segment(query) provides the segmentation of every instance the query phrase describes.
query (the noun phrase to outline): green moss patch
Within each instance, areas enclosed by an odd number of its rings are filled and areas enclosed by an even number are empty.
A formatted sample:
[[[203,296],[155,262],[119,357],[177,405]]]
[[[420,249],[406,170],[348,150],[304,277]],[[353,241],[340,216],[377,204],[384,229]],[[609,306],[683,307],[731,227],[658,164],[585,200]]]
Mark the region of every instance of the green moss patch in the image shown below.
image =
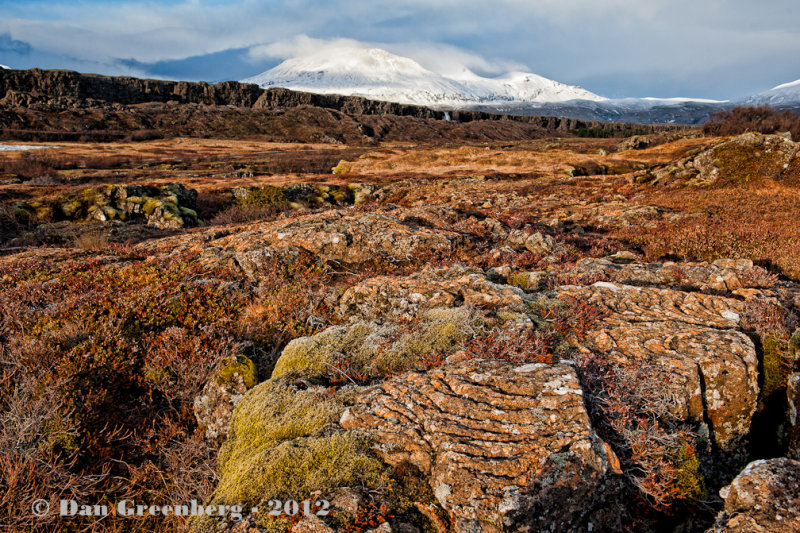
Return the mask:
[[[275,367],[272,377],[276,378],[285,376],[320,381],[339,375],[343,377],[365,379],[376,378],[413,369],[421,356],[450,353],[458,343],[471,337],[481,319],[465,308],[449,308],[428,310],[415,323],[400,325],[378,325],[374,323],[358,323],[347,326],[332,327],[314,336],[295,339],[284,350]]]
[[[229,359],[224,362],[217,373],[216,378],[217,382],[221,385],[238,384],[239,379],[247,389],[254,387],[258,381],[257,370],[253,361],[245,356],[240,355],[235,358]]]
[[[249,188],[245,193],[240,195],[238,199],[239,204],[243,205],[259,207],[285,207],[289,204],[289,199],[283,190],[278,187],[268,185],[266,186]]]
[[[336,425],[345,407],[348,394],[332,396],[321,390],[302,390],[271,380],[254,387],[237,405],[231,423],[228,439],[220,451],[219,464],[220,482],[214,495],[214,501],[219,502],[255,504],[274,498],[291,498],[299,500],[318,490],[325,492],[341,486],[358,487],[379,485],[383,464],[370,452],[371,440],[360,432],[344,431]]]

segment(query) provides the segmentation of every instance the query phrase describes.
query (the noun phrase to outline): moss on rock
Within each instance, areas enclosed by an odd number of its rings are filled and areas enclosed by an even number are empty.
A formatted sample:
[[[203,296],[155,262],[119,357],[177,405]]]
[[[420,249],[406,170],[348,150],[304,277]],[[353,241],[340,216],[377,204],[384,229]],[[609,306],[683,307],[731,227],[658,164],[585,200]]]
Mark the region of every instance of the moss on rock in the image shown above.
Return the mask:
[[[257,386],[247,393],[237,405],[231,423],[228,439],[220,451],[219,460],[220,481],[213,498],[215,502],[257,504],[273,498],[291,498],[300,500],[314,491],[330,491],[339,486],[378,486],[383,465],[370,451],[372,441],[362,433],[342,430],[335,425],[345,407],[346,394],[331,396],[322,389],[300,390],[271,379]]]
[[[345,160],[340,160],[336,166],[332,168],[332,173],[337,175],[346,173],[350,171],[353,164]]]
[[[248,389],[254,387],[258,381],[257,370],[253,361],[246,356],[240,355],[235,358],[225,361],[221,366],[216,376],[216,381],[221,385],[227,385],[234,384],[238,379]]]
[[[295,339],[286,346],[273,371],[272,378],[286,376],[321,381],[343,367],[352,373],[367,378],[375,378],[413,369],[420,356],[431,354],[448,354],[461,341],[471,336],[480,319],[468,308],[441,308],[426,311],[417,322],[404,325],[379,325],[373,322],[361,322],[345,326],[332,327],[314,336]]]
[[[234,194],[236,201],[241,205],[261,207],[285,207],[289,204],[289,199],[283,189],[269,185],[261,187],[252,187],[240,190]]]

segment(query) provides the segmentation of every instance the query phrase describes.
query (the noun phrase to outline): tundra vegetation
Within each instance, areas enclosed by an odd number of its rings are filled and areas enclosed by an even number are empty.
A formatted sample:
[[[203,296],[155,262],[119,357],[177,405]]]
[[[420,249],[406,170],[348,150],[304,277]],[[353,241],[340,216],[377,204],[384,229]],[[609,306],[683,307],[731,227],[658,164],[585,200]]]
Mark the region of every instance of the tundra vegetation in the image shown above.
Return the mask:
[[[800,447],[792,388],[799,374],[800,251],[800,152],[785,130],[797,135],[797,116],[763,109],[738,109],[714,116],[705,128],[663,132],[626,130],[640,138],[624,140],[614,131],[584,129],[562,137],[409,142],[273,143],[260,139],[144,138],[129,142],[59,142],[58,149],[0,153],[0,520],[9,531],[225,531],[237,525],[221,520],[178,517],[38,518],[29,513],[35,499],[112,505],[119,501],[266,505],[272,499],[330,498],[337,510],[315,526],[362,533],[387,522],[398,531],[460,531],[467,527],[459,490],[491,495],[494,489],[469,485],[481,475],[461,479],[435,461],[441,450],[415,447],[462,430],[467,448],[479,441],[509,457],[517,437],[481,441],[485,427],[449,428],[390,416],[369,428],[358,421],[374,415],[378,390],[387,397],[404,386],[422,408],[446,400],[444,382],[477,405],[496,391],[490,370],[484,383],[466,382],[458,369],[479,365],[511,372],[561,372],[548,402],[581,391],[574,413],[588,429],[598,468],[591,501],[565,503],[559,527],[598,527],[605,531],[706,531],[724,505],[718,494],[750,460],[795,457]],[[566,442],[563,453],[542,456],[543,471],[506,472],[524,486],[514,499],[532,514],[559,490],[581,455]],[[263,531],[301,530],[300,517],[245,516],[245,524]],[[526,527],[525,516],[509,514],[476,518],[488,532]],[[382,441],[394,426],[424,428],[417,439]],[[492,408],[514,413],[516,399]]]

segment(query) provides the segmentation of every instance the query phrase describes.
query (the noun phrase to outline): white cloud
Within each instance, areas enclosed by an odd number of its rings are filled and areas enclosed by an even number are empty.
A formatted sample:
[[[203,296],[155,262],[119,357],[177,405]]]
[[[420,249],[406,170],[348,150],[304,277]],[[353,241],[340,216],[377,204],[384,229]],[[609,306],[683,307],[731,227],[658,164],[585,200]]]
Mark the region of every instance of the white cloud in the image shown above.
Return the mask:
[[[254,64],[267,58],[279,59],[306,53],[323,44],[375,45],[414,59],[430,70],[456,76],[464,67],[484,75],[495,75],[511,70],[527,70],[564,82],[583,85],[596,92],[620,92],[631,86],[659,89],[665,77],[680,81],[680,92],[695,95],[694,88],[702,87],[701,97],[731,96],[731,91],[747,91],[758,75],[771,86],[800,76],[799,48],[800,6],[796,0],[773,0],[768,10],[753,0],[501,0],[491,3],[474,0],[333,0],[324,3],[307,0],[191,0],[166,4],[141,0],[110,3],[88,0],[79,2],[30,0],[4,3],[0,34],[8,33],[12,39],[24,41],[43,54],[62,55],[66,64],[114,65],[117,58],[134,58],[143,64],[248,47]],[[604,78],[603,86],[589,86],[586,80]],[[713,93],[715,85],[728,93]],[[661,79],[644,79],[656,72]]]
[[[352,39],[340,38],[327,40],[312,38],[306,35],[301,35],[293,38],[250,48],[247,54],[254,59],[283,59],[313,56],[324,48],[328,55],[332,49],[346,55],[354,51],[372,48],[380,48],[395,54],[413,59],[428,70],[451,77],[458,78],[466,69],[484,75],[500,75],[515,70],[530,70],[523,63],[505,60],[489,60],[477,54],[451,45],[425,42],[391,43],[362,42]]]

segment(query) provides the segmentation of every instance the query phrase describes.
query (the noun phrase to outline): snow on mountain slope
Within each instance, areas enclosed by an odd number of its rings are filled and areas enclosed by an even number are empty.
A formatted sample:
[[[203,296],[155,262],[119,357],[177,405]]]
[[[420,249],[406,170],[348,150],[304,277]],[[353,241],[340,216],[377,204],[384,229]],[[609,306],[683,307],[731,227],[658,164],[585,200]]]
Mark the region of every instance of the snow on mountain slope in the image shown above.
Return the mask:
[[[11,68],[5,65],[1,64],[0,65],[0,69],[8,69],[10,70]]]
[[[796,81],[779,85],[767,91],[745,98],[742,102],[748,105],[770,105],[775,107],[796,106],[800,106],[800,79]]]
[[[323,49],[311,54],[286,60],[276,67],[261,74],[241,81],[256,84],[264,88],[282,87],[294,90],[326,94],[356,95],[378,100],[429,106],[465,107],[478,104],[521,102],[563,102],[573,100],[605,101],[604,98],[579,87],[565,85],[531,73],[513,72],[501,77],[493,78],[482,77],[466,69],[456,77],[448,77],[428,70],[412,59],[396,55],[377,48],[353,47],[347,50],[338,49],[330,50]]]

